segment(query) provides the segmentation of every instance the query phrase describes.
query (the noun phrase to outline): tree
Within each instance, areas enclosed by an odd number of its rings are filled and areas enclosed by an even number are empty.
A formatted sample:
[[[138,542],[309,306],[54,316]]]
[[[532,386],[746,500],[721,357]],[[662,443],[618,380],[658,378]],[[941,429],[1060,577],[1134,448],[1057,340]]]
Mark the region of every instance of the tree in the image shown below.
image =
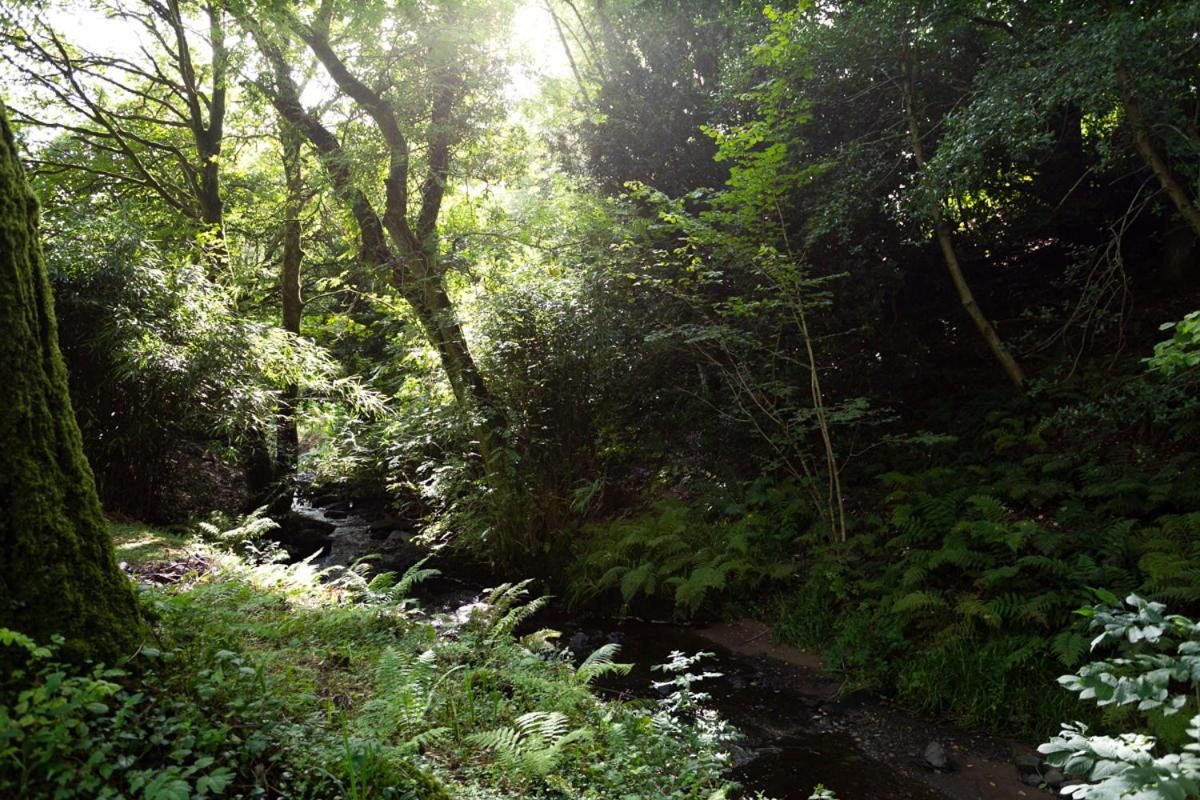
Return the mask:
[[[737,10],[718,0],[654,0],[639,3],[572,0],[547,0],[546,5],[574,71],[584,116],[578,131],[590,175],[608,191],[619,192],[627,181],[641,181],[674,197],[700,187],[719,187],[726,175],[721,163],[713,159],[715,148],[711,139],[700,132],[701,125],[719,123],[726,114],[720,105],[725,57],[766,22],[760,14],[737,16]]]
[[[43,640],[57,632],[67,637],[66,652],[70,657],[111,659],[134,648],[141,634],[141,620],[130,583],[119,569],[70,402],[66,370],[59,350],[51,294],[39,243],[36,199],[28,186],[5,111],[0,106],[0,360],[5,365],[6,388],[0,415],[0,443],[5,453],[5,467],[0,476],[0,623]]]
[[[280,278],[283,330],[299,336],[303,311],[303,302],[301,294],[302,236],[301,216],[304,204],[304,183],[301,167],[302,134],[284,121],[279,127],[286,195],[284,205],[283,238],[280,266]],[[277,436],[276,475],[287,475],[294,471],[299,448],[296,409],[299,388],[293,383],[285,387],[281,398]]]
[[[212,53],[206,64],[197,61],[195,38],[179,0],[147,0],[135,4],[113,3],[102,8],[140,32],[150,45],[141,47],[144,59],[87,52],[64,40],[49,24],[38,18],[24,26],[15,15],[6,20],[7,31],[0,36],[7,48],[4,57],[47,108],[13,112],[18,121],[65,132],[86,145],[89,152],[108,157],[100,164],[58,157],[53,150],[39,155],[33,165],[42,170],[82,170],[152,194],[202,231],[211,279],[227,270],[229,258],[221,180],[222,156],[227,108],[229,54],[224,27],[225,13],[214,1],[202,4],[207,32],[202,48]]]
[[[420,93],[415,97],[402,97],[397,75],[363,75],[359,73],[391,66],[403,55],[395,52],[346,58],[335,50],[334,29],[335,3],[324,0],[308,22],[287,10],[281,11],[274,31],[245,14],[241,18],[269,65],[271,78],[259,82],[285,123],[302,132],[320,158],[332,189],[352,214],[361,241],[360,258],[367,266],[387,272],[389,282],[410,306],[429,342],[435,349],[460,407],[468,418],[477,419],[481,451],[486,462],[498,450],[505,425],[503,412],[493,399],[469,349],[447,287],[445,264],[440,261],[438,221],[450,177],[452,151],[461,138],[467,100],[479,90],[467,73],[473,69],[485,71],[491,66],[481,48],[463,33],[485,25],[487,19],[471,19],[469,9],[455,2],[413,13],[432,15],[418,20],[397,41],[412,46],[420,56],[404,66],[420,65],[407,88]],[[316,112],[305,108],[288,62],[286,46],[292,36],[301,40],[318,60],[345,99],[373,124],[382,153],[383,207],[378,211],[369,190],[360,185],[361,172],[341,141]],[[410,203],[411,152],[407,128],[424,127],[425,175],[419,186],[419,203]],[[364,11],[347,13],[339,22],[350,29],[363,24]],[[391,91],[376,90],[373,85],[391,86]]]
[[[804,4],[790,11],[766,10],[773,27],[752,52],[753,60],[741,77],[748,89],[741,97],[752,102],[754,145],[764,152],[786,148],[788,166],[806,178],[780,199],[780,215],[786,219],[797,249],[822,274],[851,270],[856,279],[840,291],[838,314],[856,313],[863,330],[880,323],[887,296],[933,271],[919,268],[939,255],[965,313],[1007,378],[1018,387],[1024,382],[1023,372],[989,318],[981,310],[945,198],[912,191],[938,151],[943,118],[966,99],[989,39],[1000,34],[967,22],[958,11],[971,3],[928,2],[921,4],[888,3],[862,4],[826,3]],[[885,360],[890,343],[867,344]],[[853,312],[849,293],[861,295],[863,306]],[[958,328],[960,323],[947,314],[946,328]],[[911,355],[911,348],[895,354],[897,362]]]

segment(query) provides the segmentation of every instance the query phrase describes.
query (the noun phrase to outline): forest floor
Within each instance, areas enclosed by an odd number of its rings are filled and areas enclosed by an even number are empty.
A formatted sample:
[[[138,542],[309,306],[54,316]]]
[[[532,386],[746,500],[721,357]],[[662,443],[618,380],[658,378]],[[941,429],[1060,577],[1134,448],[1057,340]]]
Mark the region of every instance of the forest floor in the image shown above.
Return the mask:
[[[594,800],[622,797],[686,799],[724,796],[734,788],[727,778],[716,729],[706,732],[686,697],[673,695],[682,712],[648,699],[605,697],[592,689],[594,679],[616,669],[604,653],[579,666],[562,654],[550,634],[520,625],[541,607],[517,588],[479,595],[447,612],[432,599],[417,608],[415,585],[408,577],[368,580],[355,571],[303,561],[256,563],[221,549],[243,547],[210,536],[206,542],[136,524],[118,523],[112,527],[118,560],[138,584],[155,635],[126,668],[129,684],[113,705],[135,707],[148,702],[171,712],[167,731],[196,731],[184,745],[168,741],[162,754],[138,751],[121,757],[153,776],[178,773],[181,781],[219,781],[239,796],[267,788],[273,796],[490,800],[511,797],[566,797]],[[152,735],[118,714],[112,721],[122,747],[132,747]],[[103,780],[141,780],[132,767]]]

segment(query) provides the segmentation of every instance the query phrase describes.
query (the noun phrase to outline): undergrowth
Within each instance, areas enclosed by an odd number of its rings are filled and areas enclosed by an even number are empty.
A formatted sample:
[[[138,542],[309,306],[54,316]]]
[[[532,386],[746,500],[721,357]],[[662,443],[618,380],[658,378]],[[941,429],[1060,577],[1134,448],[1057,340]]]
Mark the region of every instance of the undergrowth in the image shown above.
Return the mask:
[[[438,624],[412,610],[407,597],[420,577],[430,574],[418,565],[406,575],[368,579],[353,571],[323,574],[311,564],[254,563],[210,548],[201,552],[209,571],[160,588],[143,588],[142,599],[154,622],[155,638],[126,663],[113,667],[59,664],[53,642],[43,646],[13,632],[0,631],[0,645],[24,651],[27,665],[0,685],[0,796],[73,798],[134,797],[148,799],[221,797],[354,798],[629,797],[704,798],[725,796],[723,738],[713,734],[691,707],[677,712],[646,703],[600,700],[588,687],[605,672],[623,670],[614,647],[603,648],[579,665],[554,645],[555,632],[541,631],[518,637],[515,631],[537,609],[524,584],[507,584],[492,592],[465,622]]]
[[[751,613],[770,619],[782,641],[823,652],[830,667],[847,675],[847,687],[886,693],[923,712],[1030,738],[1045,735],[1063,719],[1092,719],[1097,713],[1053,688],[1055,676],[1082,663],[1091,640],[1074,611],[1090,599],[1092,586],[1144,596],[1194,614],[1200,606],[1200,460],[1187,443],[1200,413],[1166,388],[1144,377],[1119,384],[1102,375],[1104,392],[1036,391],[1027,399],[961,408],[949,402],[933,449],[884,447],[846,471],[854,508],[852,532],[844,544],[831,545],[816,529],[800,489],[763,479],[735,489],[714,486],[687,500],[670,495],[650,503],[643,511],[584,528],[568,583],[574,601],[607,600],[625,610],[672,607],[677,618]]]
[[[796,568],[794,539],[813,522],[808,505],[792,487],[759,480],[733,491],[709,486],[696,502],[674,497],[660,499],[643,512],[584,528],[569,579],[571,601],[576,604],[600,598],[618,600],[624,612],[639,604],[673,607],[677,616],[687,619],[715,608],[723,598],[752,594],[762,587],[792,575]]]

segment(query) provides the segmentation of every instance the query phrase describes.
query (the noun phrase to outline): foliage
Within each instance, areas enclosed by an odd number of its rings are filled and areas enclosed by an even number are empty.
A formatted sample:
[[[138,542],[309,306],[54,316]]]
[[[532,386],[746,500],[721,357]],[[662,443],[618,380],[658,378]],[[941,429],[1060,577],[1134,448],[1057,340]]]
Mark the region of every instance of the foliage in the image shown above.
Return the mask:
[[[1101,603],[1079,610],[1099,633],[1091,644],[1093,649],[1104,643],[1117,643],[1121,655],[1088,663],[1075,673],[1058,679],[1065,688],[1101,706],[1134,706],[1142,714],[1159,710],[1167,716],[1188,710],[1193,715],[1182,747],[1161,747],[1155,737],[1133,732],[1114,736],[1091,735],[1085,723],[1064,724],[1061,733],[1039,747],[1049,763],[1069,774],[1084,776],[1089,781],[1064,788],[1063,793],[1074,798],[1178,798],[1200,794],[1200,716],[1194,692],[1200,684],[1200,626],[1186,616],[1166,614],[1166,607],[1132,594],[1125,599],[1125,609],[1110,592],[1098,591]]]
[[[884,518],[863,524],[845,550],[816,549],[800,571],[797,591],[781,597],[776,620],[786,639],[826,648],[828,660],[866,685],[889,688],[917,708],[1019,731],[1043,731],[1070,711],[1069,700],[1044,689],[1057,668],[1076,666],[1087,651],[1087,638],[1076,628],[1073,612],[1097,584],[1190,604],[1197,597],[1190,531],[1194,525],[1196,459],[1180,453],[1163,462],[1147,456],[1146,445],[1138,440],[1111,441],[1154,407],[1122,405],[1119,396],[1103,411],[1092,403],[1055,401],[1044,406],[1054,413],[996,411],[975,429],[974,453],[965,440],[956,447],[957,461],[913,472],[881,471],[877,506],[886,509]],[[906,461],[898,452],[891,463]]]
[[[231,520],[218,513],[213,515],[211,521],[196,523],[201,538],[222,549],[232,552],[242,551],[249,547],[261,547],[270,533],[279,529],[279,523],[265,516],[266,508],[260,508],[235,520]]]
[[[64,350],[75,379],[72,385],[88,456],[97,474],[101,492],[110,508],[146,517],[180,519],[180,511],[203,511],[188,494],[213,490],[202,483],[195,454],[211,447],[219,452],[244,444],[255,432],[273,430],[281,391],[288,385],[300,385],[306,394],[341,396],[368,409],[379,409],[377,398],[339,375],[340,370],[323,350],[272,325],[245,318],[231,293],[207,280],[200,265],[144,240],[136,225],[116,216],[106,237],[60,236],[52,253],[59,313],[66,331]]]
[[[286,724],[279,716],[278,699],[263,694],[262,674],[230,650],[218,650],[206,662],[189,664],[182,672],[171,663],[184,656],[180,651],[143,648],[136,688],[121,685],[131,683],[128,670],[97,666],[87,672],[53,661],[56,647],[39,647],[26,637],[0,630],[0,642],[25,649],[28,661],[4,687],[14,694],[0,709],[0,786],[15,796],[32,796],[93,798],[131,796],[157,800],[227,796],[239,776],[264,763],[284,761],[283,750],[296,747],[306,731]],[[278,786],[296,796],[304,796],[309,782],[320,782],[315,772],[292,781],[285,778]],[[31,688],[15,691],[29,680]]]
[[[689,501],[671,497],[656,501],[643,513],[605,523],[595,523],[582,529],[582,542],[570,580],[573,601],[579,603],[607,594],[619,595],[625,611],[640,600],[667,600],[680,616],[691,617],[723,596],[750,594],[793,574],[791,555],[795,541],[811,522],[809,504],[795,496],[791,486],[765,486],[762,482],[750,485],[740,493],[715,491]]]
[[[1194,372],[1200,364],[1200,311],[1194,311],[1177,322],[1163,324],[1161,330],[1173,332],[1171,338],[1156,345],[1153,356],[1149,360],[1150,367],[1169,376],[1182,372]]]
[[[765,3],[703,0],[207,3],[66,0],[0,9],[0,69],[19,109],[17,133],[45,208],[41,223],[83,445],[110,511],[166,520],[226,512],[202,532],[218,568],[187,591],[156,590],[166,616],[158,632],[212,668],[211,640],[261,672],[284,720],[312,726],[316,762],[296,761],[328,771],[319,790],[361,797],[388,783],[546,796],[694,796],[721,791],[716,746],[637,708],[595,702],[586,686],[618,665],[604,649],[576,668],[554,652],[552,631],[523,632],[542,602],[528,600],[530,572],[579,603],[672,610],[679,619],[748,611],[771,615],[784,639],[822,649],[853,685],[881,689],[926,712],[1016,732],[1042,731],[1077,703],[1044,679],[1084,658],[1086,639],[1070,613],[1096,584],[1196,611],[1200,604],[1196,269],[1200,228],[1195,2],[1118,3],[951,0]],[[278,563],[259,504],[263,463],[286,506],[295,476],[341,498],[388,495],[427,546],[490,564],[501,584],[472,619],[423,628],[409,593],[429,571],[374,574],[371,560],[336,568]],[[1029,372],[1022,394],[1004,393],[969,318],[989,320]],[[545,23],[528,64],[514,51],[513,15]],[[145,35],[99,42],[106,12]],[[130,535],[130,561],[179,552]],[[235,747],[234,786],[256,785]],[[16,514],[44,507],[17,490]],[[129,692],[142,666],[111,682]],[[663,766],[699,762],[692,777]]]
[[[417,615],[397,592],[411,589],[427,571],[417,564],[401,580],[373,578],[371,593],[349,593],[343,584],[323,582],[312,564],[252,564],[238,556],[204,550],[212,569],[204,579],[148,591],[144,598],[154,610],[161,647],[147,648],[120,669],[65,667],[53,662],[53,650],[6,631],[3,642],[27,655],[28,665],[0,689],[0,786],[6,794],[73,797],[257,797],[277,792],[296,798],[385,797],[489,797],[518,791],[524,796],[601,798],[632,795],[705,799],[727,788],[722,750],[726,730],[691,691],[671,708],[648,709],[642,704],[600,700],[588,687],[599,675],[628,668],[613,661],[614,648],[603,649],[579,665],[550,645],[550,632],[515,638],[512,631],[542,604],[528,602],[526,585],[501,585],[458,622]]]

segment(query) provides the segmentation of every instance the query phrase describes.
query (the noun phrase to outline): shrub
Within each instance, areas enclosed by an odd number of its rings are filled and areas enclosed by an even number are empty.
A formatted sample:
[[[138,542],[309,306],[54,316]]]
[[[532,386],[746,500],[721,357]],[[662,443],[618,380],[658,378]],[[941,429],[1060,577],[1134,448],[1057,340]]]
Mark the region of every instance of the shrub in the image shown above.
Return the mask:
[[[1063,723],[1061,733],[1039,747],[1049,763],[1069,774],[1083,776],[1088,781],[1064,788],[1063,793],[1078,799],[1139,798],[1146,800],[1172,800],[1200,795],[1200,710],[1196,698],[1200,688],[1200,625],[1187,617],[1167,614],[1165,606],[1131,594],[1122,607],[1114,594],[1098,591],[1101,602],[1079,611],[1089,618],[1092,629],[1100,631],[1091,645],[1117,644],[1118,656],[1088,663],[1058,680],[1065,688],[1101,707],[1134,707],[1142,716],[1157,713],[1167,717],[1187,711],[1192,715],[1181,747],[1142,733],[1123,733],[1115,736],[1093,735],[1083,722]],[[1144,724],[1153,725],[1152,721],[1143,716]]]

